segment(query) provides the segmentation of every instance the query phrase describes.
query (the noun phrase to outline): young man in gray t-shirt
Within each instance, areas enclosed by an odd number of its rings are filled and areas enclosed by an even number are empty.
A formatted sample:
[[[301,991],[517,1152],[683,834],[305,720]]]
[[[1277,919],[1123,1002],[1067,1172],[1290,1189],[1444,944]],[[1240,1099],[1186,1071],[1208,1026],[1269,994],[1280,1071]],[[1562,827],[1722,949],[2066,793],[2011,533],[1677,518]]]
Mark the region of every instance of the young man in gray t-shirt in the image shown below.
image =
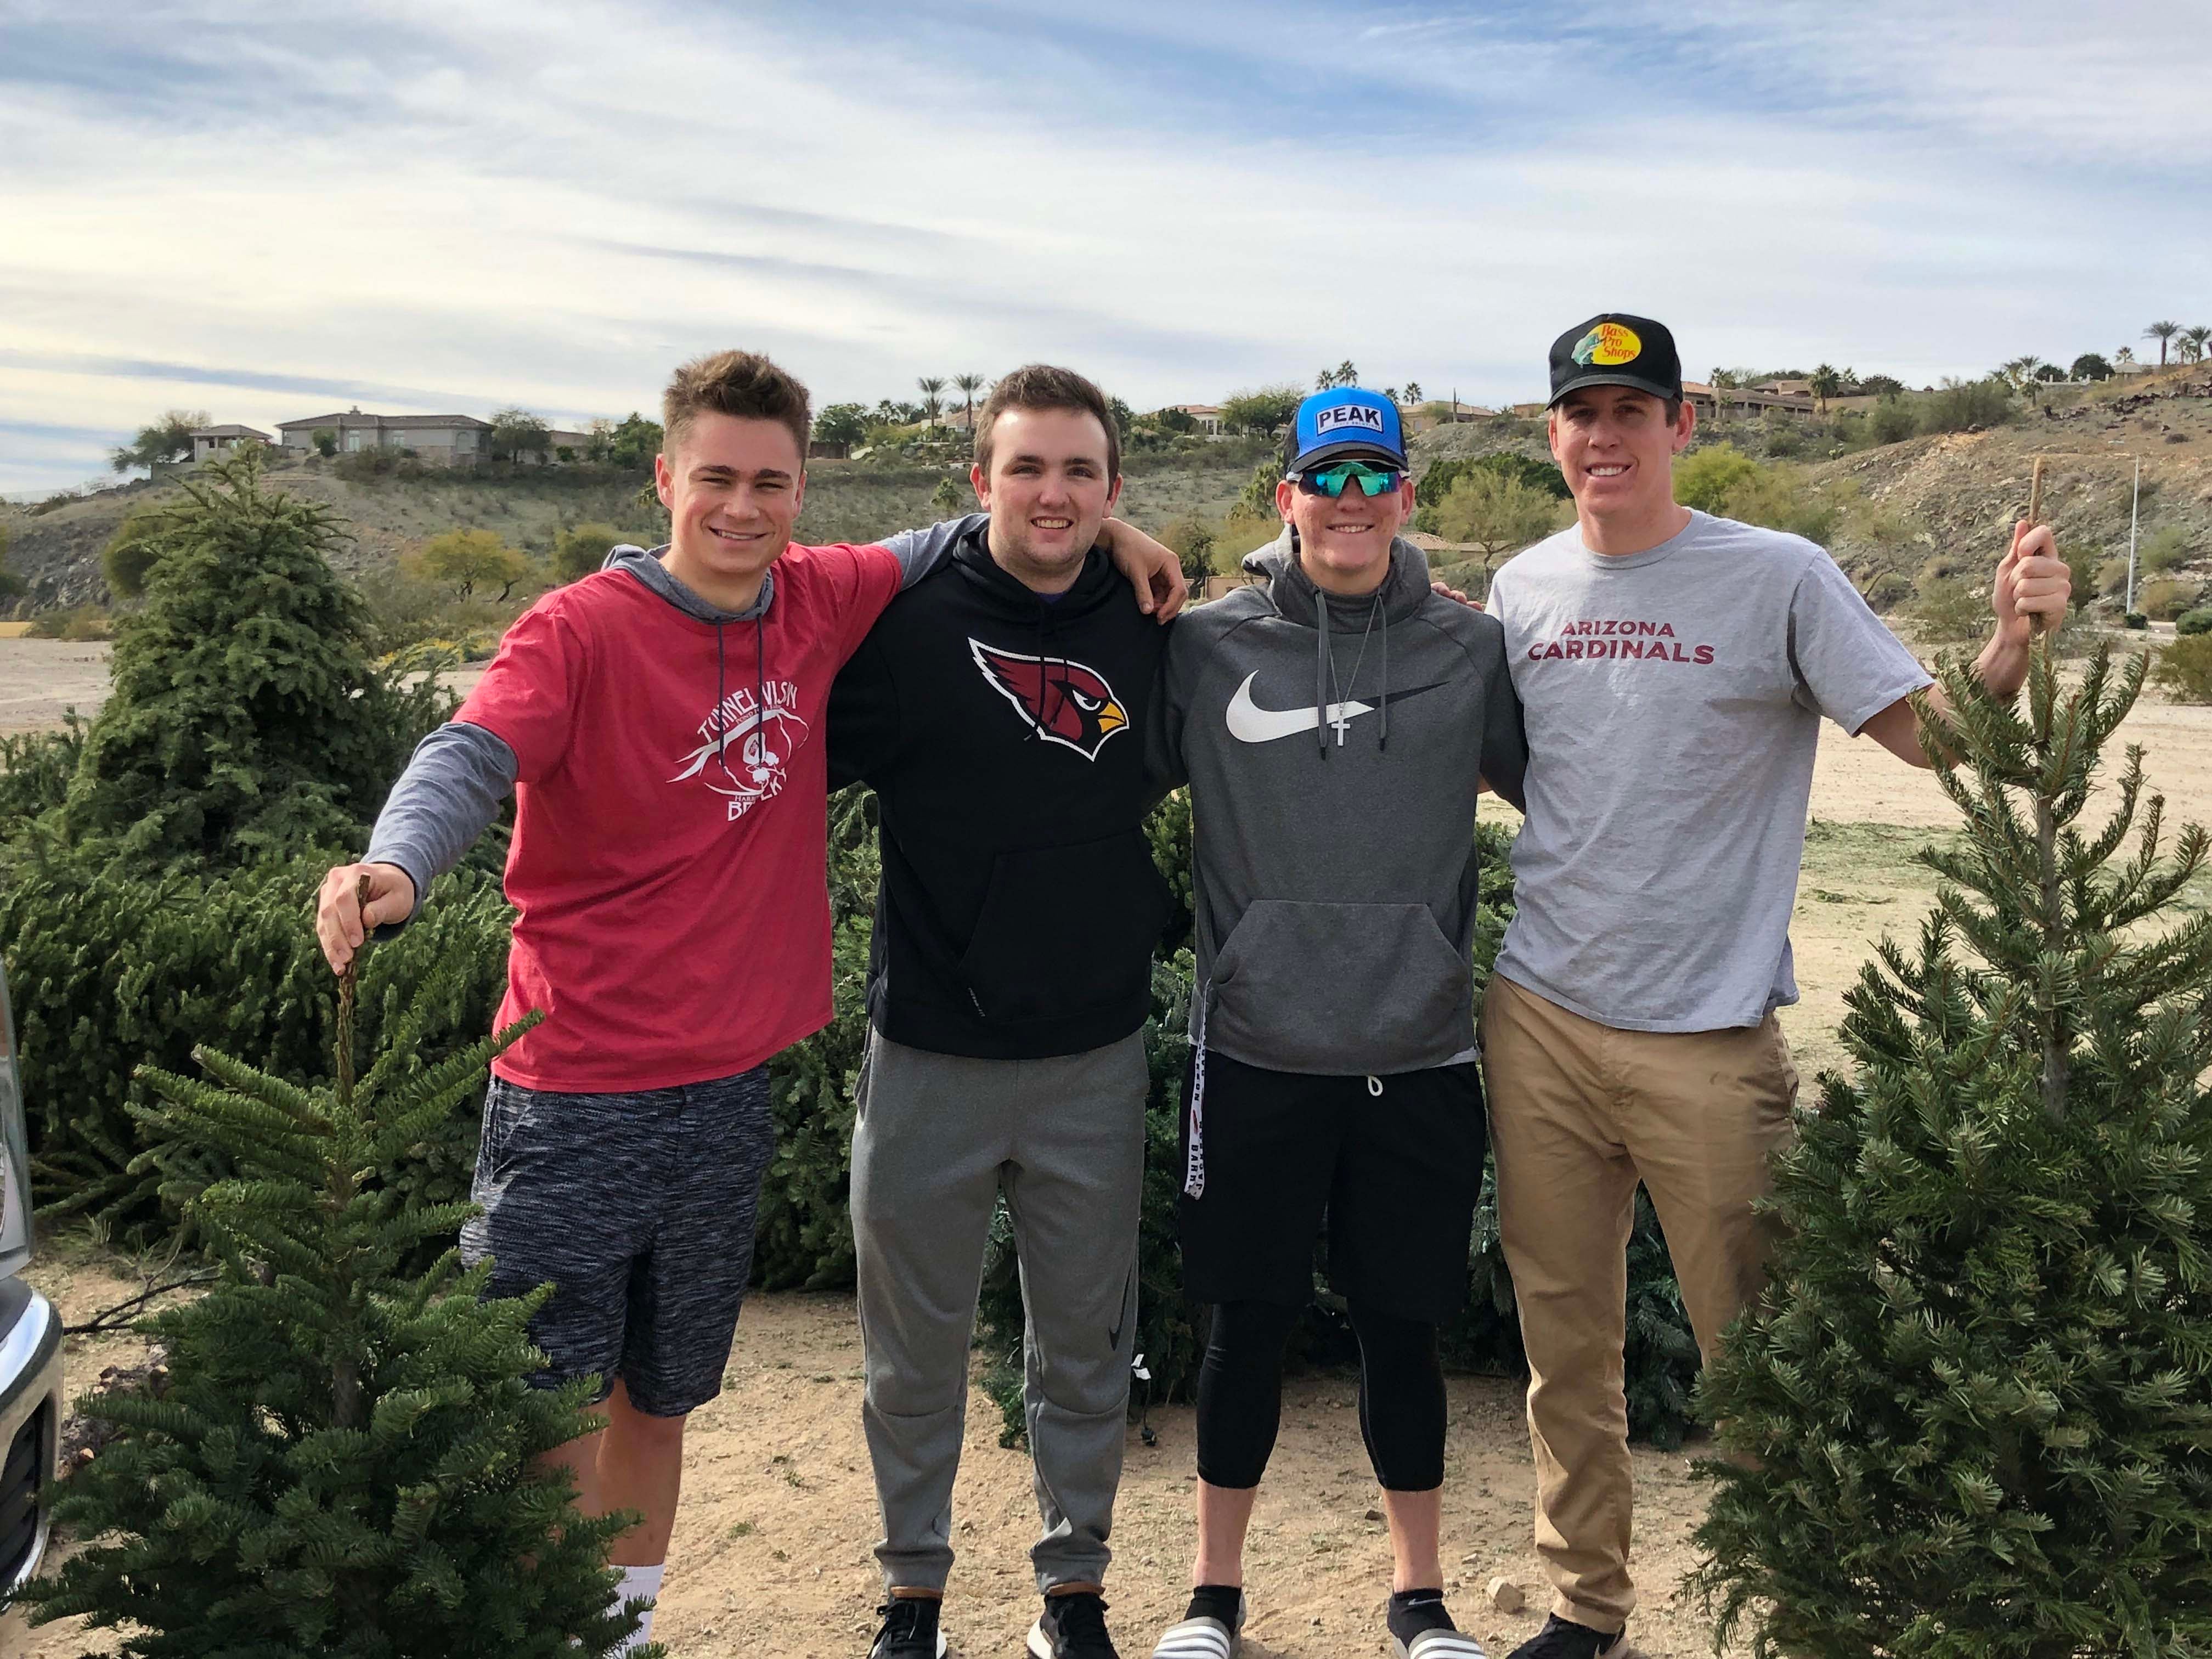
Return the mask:
[[[1608,313],[1569,330],[1552,347],[1549,442],[1577,501],[1577,523],[1504,566],[1491,592],[1527,723],[1527,820],[1514,852],[1517,906],[1487,992],[1482,1023],[1503,1243],[1513,1274],[1531,1371],[1529,1414],[1539,1482],[1537,1542],[1556,1592],[1551,1620],[1512,1659],[1590,1659],[1620,1651],[1635,1592],[1627,1570],[1632,1496],[1623,1382],[1626,1249],[1639,1178],[1652,1194],[1702,1350],[1759,1289],[1767,1237],[1750,1206],[1767,1189],[1769,1155],[1790,1136],[1797,1079],[1772,1011],[1797,999],[1788,938],[1821,715],[1925,767],[1909,696],[1931,683],[1819,546],[1802,538],[1694,512],[1674,501],[1671,467],[1695,427],[1671,335],[1656,321]],[[1993,635],[1975,665],[1985,685],[2008,700],[2023,684],[2033,623],[2063,618],[2070,586],[2048,529],[2020,525],[1995,576]]]

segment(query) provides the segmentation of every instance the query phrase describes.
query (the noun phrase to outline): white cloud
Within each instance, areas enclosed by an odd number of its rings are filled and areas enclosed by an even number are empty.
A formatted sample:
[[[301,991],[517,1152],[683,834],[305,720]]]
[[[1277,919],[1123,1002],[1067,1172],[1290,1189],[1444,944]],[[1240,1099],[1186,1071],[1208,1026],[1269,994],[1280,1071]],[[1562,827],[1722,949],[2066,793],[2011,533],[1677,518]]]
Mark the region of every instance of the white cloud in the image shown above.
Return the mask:
[[[650,406],[671,363],[694,350],[740,342],[775,351],[828,399],[900,392],[921,373],[994,372],[1040,356],[1085,367],[1136,405],[1201,398],[1352,356],[1370,375],[1496,401],[1535,395],[1551,336],[1589,312],[1619,306],[1668,319],[1692,364],[1831,361],[1927,380],[2016,355],[2110,349],[2198,295],[2212,234],[2192,210],[2212,128],[2163,10],[2120,4],[2088,15],[2031,0],[1993,23],[1925,6],[1625,5],[1587,23],[1510,7],[1364,8],[1358,30],[1321,5],[1133,7],[1080,26],[1007,3],[910,9],[368,1],[336,9],[179,4],[144,15],[131,41],[94,39],[59,7],[16,6],[0,24],[0,422],[114,431],[180,402],[263,426],[391,388],[390,409],[524,404],[561,419]],[[0,424],[7,488],[74,481],[98,463],[43,439],[37,460]],[[237,377],[234,386],[158,369],[164,363]]]

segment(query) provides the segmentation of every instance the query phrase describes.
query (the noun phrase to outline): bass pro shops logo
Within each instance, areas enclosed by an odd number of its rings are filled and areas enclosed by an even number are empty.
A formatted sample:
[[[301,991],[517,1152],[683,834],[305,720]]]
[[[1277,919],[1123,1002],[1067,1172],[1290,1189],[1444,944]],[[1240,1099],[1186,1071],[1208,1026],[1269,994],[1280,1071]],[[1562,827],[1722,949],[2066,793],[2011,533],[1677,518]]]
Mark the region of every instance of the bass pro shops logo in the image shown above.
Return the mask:
[[[672,784],[697,779],[727,800],[727,820],[738,819],[757,805],[782,793],[790,757],[806,740],[810,727],[798,714],[799,689],[788,680],[770,680],[764,685],[764,706],[751,685],[732,691],[696,730],[705,741],[681,758]]]
[[[1583,366],[1613,367],[1634,361],[1643,351],[1641,338],[1632,329],[1618,323],[1607,322],[1589,330],[1576,344],[1571,354],[1574,362]]]
[[[1044,740],[1066,747],[1094,761],[1107,738],[1127,727],[1129,717],[1103,677],[1086,665],[1056,657],[1026,655],[997,649],[971,637],[969,641],[975,662],[987,682],[1016,709],[1024,724]]]

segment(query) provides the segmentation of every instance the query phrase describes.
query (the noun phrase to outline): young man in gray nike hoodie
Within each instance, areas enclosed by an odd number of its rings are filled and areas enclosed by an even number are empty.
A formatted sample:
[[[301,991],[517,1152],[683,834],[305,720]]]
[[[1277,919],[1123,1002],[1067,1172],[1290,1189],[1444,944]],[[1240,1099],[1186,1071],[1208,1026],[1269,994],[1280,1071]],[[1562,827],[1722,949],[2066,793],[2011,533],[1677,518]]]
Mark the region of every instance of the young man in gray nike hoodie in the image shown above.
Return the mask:
[[[1282,1346],[1312,1287],[1313,1249],[1326,1218],[1331,1281],[1344,1296],[1362,1351],[1360,1422],[1389,1514],[1395,1565],[1389,1631],[1398,1654],[1431,1659],[1468,1650],[1442,1605],[1438,1534],[1445,1420],[1436,1328],[1460,1307],[1486,1145],[1469,968],[1479,875],[1473,840],[1478,793],[1486,786],[1518,803],[1526,754],[1499,624],[1480,612],[1432,594],[1420,552],[1395,536],[1413,501],[1397,409],[1377,394],[1342,387],[1306,398],[1286,438],[1283,537],[1245,562],[1267,580],[1181,618],[1170,640],[1153,732],[1155,763],[1166,782],[1189,784],[1195,830],[1196,957],[1181,1218],[1188,1289],[1215,1309],[1197,1404],[1199,1546],[1192,1604],[1155,1651],[1178,1659],[1224,1659],[1243,1620],[1242,1543],[1279,1420]]]

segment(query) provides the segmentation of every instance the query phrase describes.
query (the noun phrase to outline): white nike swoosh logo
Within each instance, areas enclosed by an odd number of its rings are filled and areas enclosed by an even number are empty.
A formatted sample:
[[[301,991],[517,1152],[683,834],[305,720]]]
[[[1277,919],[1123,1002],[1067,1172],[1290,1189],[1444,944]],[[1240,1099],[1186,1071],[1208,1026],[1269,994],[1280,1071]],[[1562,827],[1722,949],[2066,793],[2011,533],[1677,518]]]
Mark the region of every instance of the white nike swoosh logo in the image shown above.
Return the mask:
[[[1279,710],[1261,709],[1252,701],[1251,688],[1257,677],[1255,670],[1239,687],[1226,710],[1227,728],[1233,737],[1246,743],[1264,743],[1317,729],[1325,722],[1322,710],[1314,707]],[[1376,710],[1373,706],[1355,701],[1328,705],[1327,721],[1347,720]]]

